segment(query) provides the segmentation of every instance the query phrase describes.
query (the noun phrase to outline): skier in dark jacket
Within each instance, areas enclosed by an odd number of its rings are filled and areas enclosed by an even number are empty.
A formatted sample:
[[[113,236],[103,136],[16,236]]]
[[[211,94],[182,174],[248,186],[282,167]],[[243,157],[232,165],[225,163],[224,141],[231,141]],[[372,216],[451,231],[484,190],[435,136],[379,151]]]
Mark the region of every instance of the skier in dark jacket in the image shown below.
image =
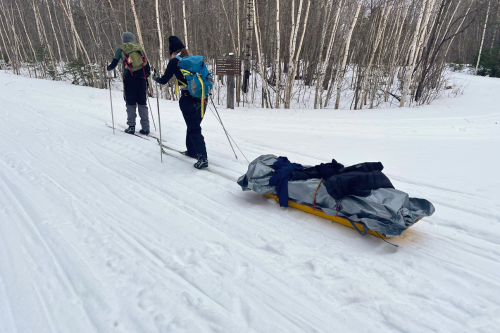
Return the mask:
[[[171,57],[163,76],[159,77],[155,71],[153,78],[158,84],[165,84],[175,75],[181,86],[185,86],[181,90],[181,97],[179,101],[179,105],[187,126],[186,143],[187,151],[183,152],[184,155],[194,158],[198,160],[193,167],[200,169],[208,167],[208,163],[206,147],[201,127],[202,118],[201,113],[201,99],[191,96],[186,86],[187,82],[179,68],[179,60],[176,56],[185,57],[190,55],[185,46],[177,36],[169,36],[169,50]]]
[[[141,128],[140,133],[146,135],[150,133],[147,102],[147,79],[150,74],[150,66],[145,57],[144,52],[140,44],[135,42],[135,38],[133,34],[129,32],[125,32],[122,36],[122,40],[123,44],[116,50],[114,58],[112,62],[106,69],[109,71],[113,70],[118,64],[120,60],[123,60],[124,70],[123,74],[124,90],[124,97],[126,102],[127,118],[127,125],[129,126],[124,132],[131,134],[135,133],[136,118],[137,116],[136,111],[137,105],[140,118]]]

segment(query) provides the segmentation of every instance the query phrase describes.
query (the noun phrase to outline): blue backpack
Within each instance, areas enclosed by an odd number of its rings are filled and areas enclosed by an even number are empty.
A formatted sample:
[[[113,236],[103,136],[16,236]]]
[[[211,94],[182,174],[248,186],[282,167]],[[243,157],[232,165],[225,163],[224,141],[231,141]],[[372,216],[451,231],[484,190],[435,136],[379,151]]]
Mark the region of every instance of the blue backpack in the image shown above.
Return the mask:
[[[213,87],[213,81],[212,77],[203,61],[203,56],[195,56],[182,57],[178,56],[176,58],[180,60],[178,65],[183,75],[187,81],[187,87],[189,92],[193,97],[201,99],[201,117],[204,118],[205,105],[205,98],[211,91]]]

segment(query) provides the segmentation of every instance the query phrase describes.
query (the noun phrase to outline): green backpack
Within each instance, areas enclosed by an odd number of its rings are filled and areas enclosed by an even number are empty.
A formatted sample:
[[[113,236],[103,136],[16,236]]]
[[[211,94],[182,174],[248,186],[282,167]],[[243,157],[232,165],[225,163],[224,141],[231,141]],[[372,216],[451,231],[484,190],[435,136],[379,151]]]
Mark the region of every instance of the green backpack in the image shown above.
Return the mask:
[[[147,78],[146,73],[144,67],[147,63],[147,60],[143,52],[141,45],[138,43],[125,43],[120,46],[125,64],[125,68],[129,70],[132,77],[134,72],[142,68],[143,70],[144,78]]]

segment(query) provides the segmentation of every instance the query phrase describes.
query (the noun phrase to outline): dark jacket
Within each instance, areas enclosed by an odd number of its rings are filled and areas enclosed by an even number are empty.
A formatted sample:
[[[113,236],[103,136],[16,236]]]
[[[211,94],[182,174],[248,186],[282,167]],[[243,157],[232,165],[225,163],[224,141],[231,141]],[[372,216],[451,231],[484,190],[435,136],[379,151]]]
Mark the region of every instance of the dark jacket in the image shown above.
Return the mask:
[[[352,171],[336,175],[328,179],[323,181],[328,193],[337,200],[341,199],[348,195],[365,196],[370,194],[372,189],[373,190],[380,188],[394,188],[394,187],[388,178],[380,171],[376,170],[371,172],[364,172]]]
[[[165,71],[164,75],[161,77],[156,78],[155,81],[161,84],[165,84],[175,75],[176,79],[180,81],[185,84],[187,84],[187,80],[184,77],[178,65],[180,60],[176,58],[172,58],[169,62]]]
[[[299,164],[292,163],[285,157],[279,157],[273,165],[275,171],[272,177],[270,178],[269,183],[270,186],[276,186],[277,195],[279,199],[279,203],[281,207],[288,207],[288,182],[292,173],[297,170],[302,170],[303,166]]]

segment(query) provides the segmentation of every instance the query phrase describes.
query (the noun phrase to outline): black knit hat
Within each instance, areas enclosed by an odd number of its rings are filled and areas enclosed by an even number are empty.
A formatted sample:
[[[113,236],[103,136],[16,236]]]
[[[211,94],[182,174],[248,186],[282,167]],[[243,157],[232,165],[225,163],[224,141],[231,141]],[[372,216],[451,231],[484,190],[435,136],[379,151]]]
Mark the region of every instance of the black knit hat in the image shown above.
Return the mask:
[[[179,38],[175,36],[170,36],[169,39],[169,51],[171,56],[174,52],[175,52],[184,48],[185,48],[185,46]]]

